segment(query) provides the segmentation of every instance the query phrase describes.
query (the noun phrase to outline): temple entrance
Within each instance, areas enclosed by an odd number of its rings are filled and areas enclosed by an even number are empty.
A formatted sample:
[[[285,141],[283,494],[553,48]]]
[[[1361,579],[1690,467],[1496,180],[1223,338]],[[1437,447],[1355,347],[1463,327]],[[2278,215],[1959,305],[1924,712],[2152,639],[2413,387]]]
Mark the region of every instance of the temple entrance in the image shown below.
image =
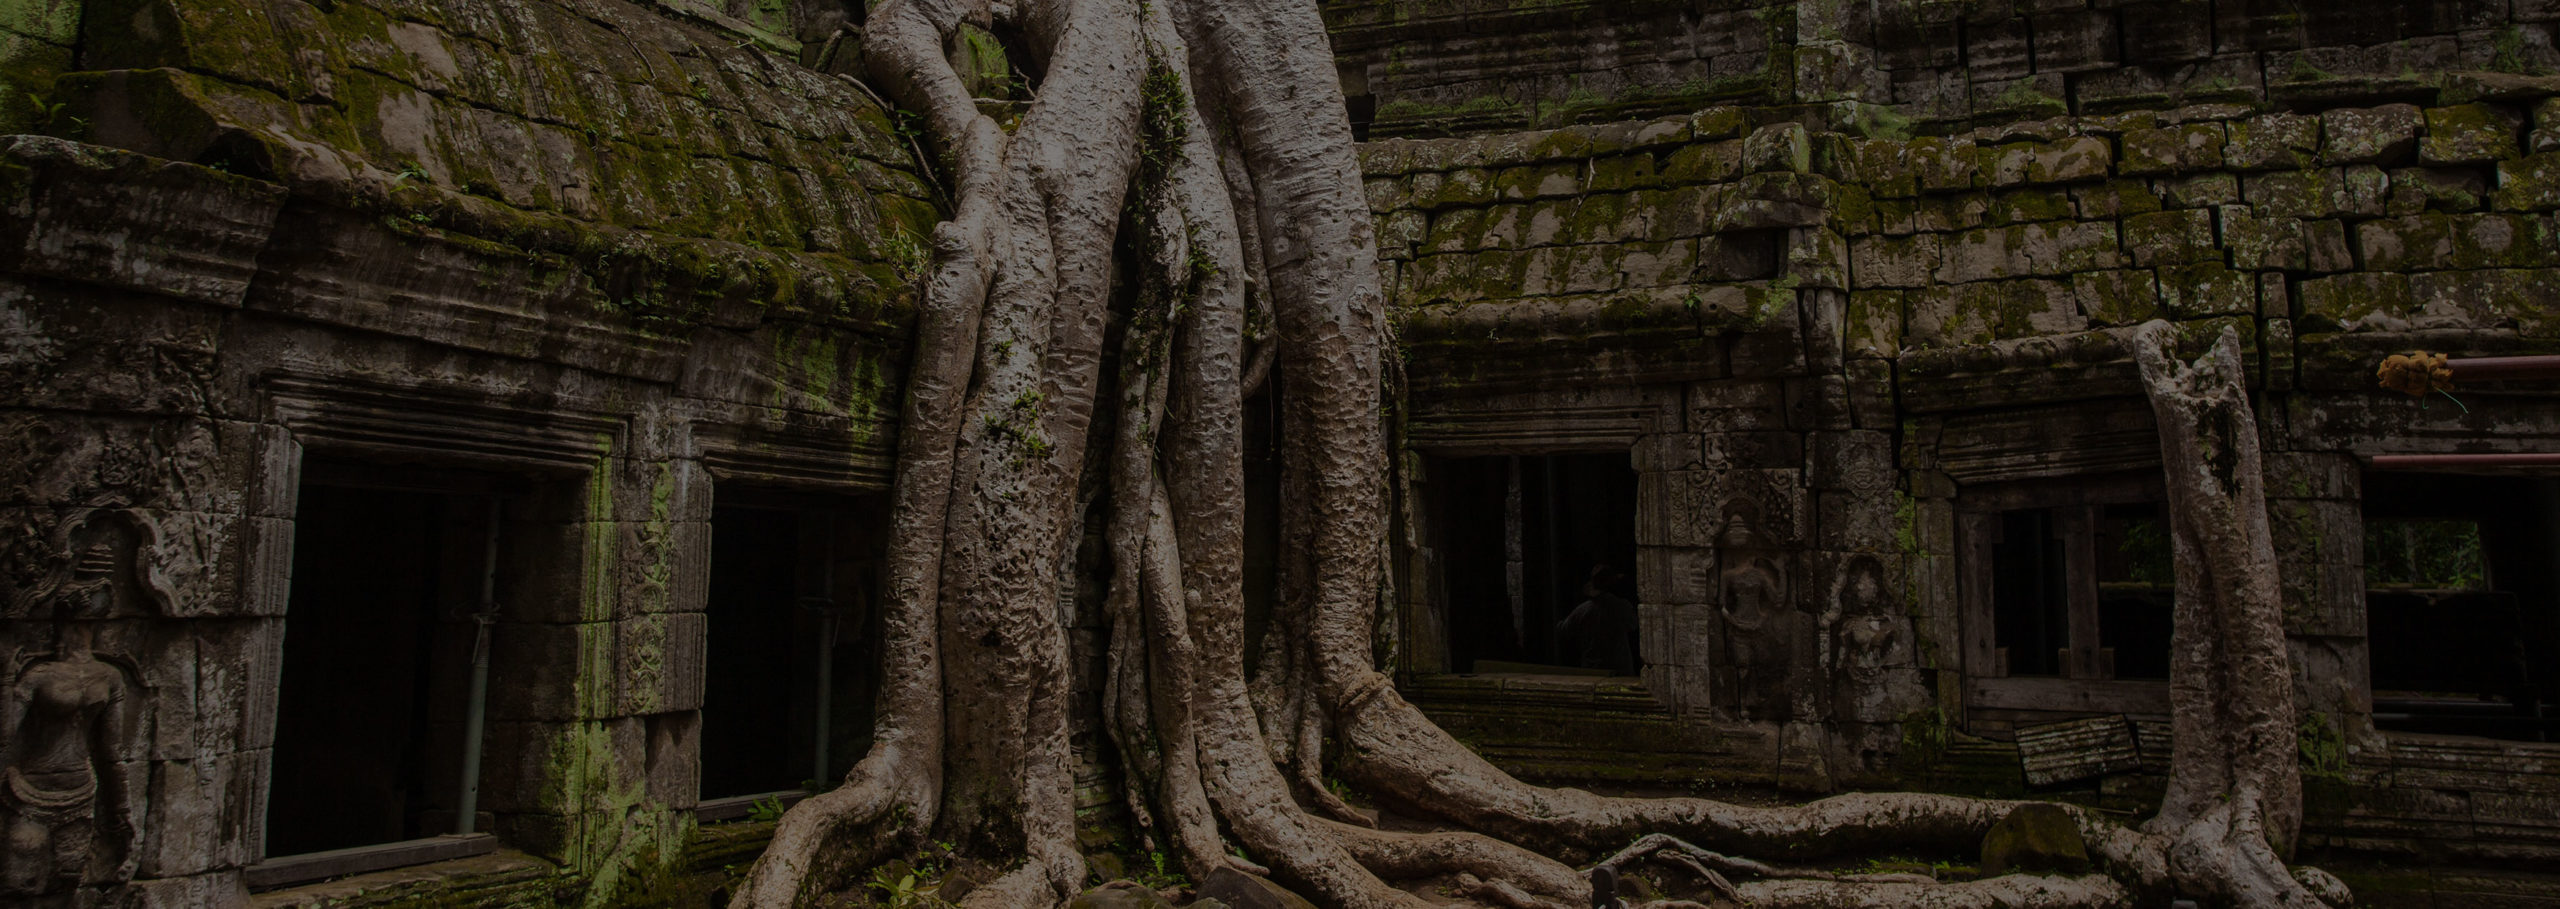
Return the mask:
[[[701,747],[701,790],[706,820],[725,814],[718,801],[833,785],[868,749],[878,688],[877,617],[871,603],[885,541],[886,507],[877,497],[838,497],[770,489],[722,486],[714,512]]]
[[[460,472],[393,470],[315,461],[305,465],[295,525],[293,570],[286,615],[264,853],[285,856],[383,844],[457,832],[476,625],[474,616],[491,597],[503,536],[500,517],[513,492],[503,478]]]
[[[1634,587],[1636,476],[1625,452],[1447,458],[1432,462],[1436,530],[1447,600],[1451,668],[1461,672],[1621,675],[1634,673]],[[1625,606],[1620,617],[1599,609],[1571,622],[1590,582]]]

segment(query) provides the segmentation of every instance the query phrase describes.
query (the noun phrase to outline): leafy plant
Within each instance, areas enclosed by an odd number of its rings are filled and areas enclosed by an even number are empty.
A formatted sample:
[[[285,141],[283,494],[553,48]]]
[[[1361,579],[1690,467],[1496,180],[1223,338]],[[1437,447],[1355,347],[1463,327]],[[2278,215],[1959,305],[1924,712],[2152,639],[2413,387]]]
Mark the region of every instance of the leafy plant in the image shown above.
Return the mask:
[[[750,820],[761,822],[777,821],[785,812],[785,807],[777,796],[769,796],[753,803],[749,806],[747,815]]]
[[[1160,890],[1188,885],[1189,881],[1179,870],[1172,868],[1169,857],[1163,851],[1149,851],[1147,855],[1147,867],[1133,869],[1133,874],[1139,883],[1149,888]]]
[[[49,102],[42,96],[31,92],[26,94],[28,100],[38,113],[42,115],[41,125],[50,125],[58,118],[65,107],[65,102]]]
[[[892,867],[885,867],[876,871],[869,887],[879,893],[878,902],[885,909],[916,909],[949,906],[915,870],[899,871]]]
[[[930,252],[921,238],[905,230],[892,230],[881,239],[880,253],[902,283],[913,285],[927,274],[931,264]]]

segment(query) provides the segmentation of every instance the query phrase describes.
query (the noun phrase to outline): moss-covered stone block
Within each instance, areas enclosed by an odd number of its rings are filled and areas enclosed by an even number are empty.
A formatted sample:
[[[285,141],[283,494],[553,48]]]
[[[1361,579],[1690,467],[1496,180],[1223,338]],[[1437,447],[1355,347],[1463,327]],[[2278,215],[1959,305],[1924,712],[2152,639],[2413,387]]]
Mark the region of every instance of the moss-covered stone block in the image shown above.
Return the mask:
[[[1403,273],[1403,291],[1399,297],[1413,305],[1434,305],[1444,303],[1464,303],[1521,296],[1530,264],[1528,251],[1489,250],[1476,252],[1421,256],[1409,263]]]
[[[2068,193],[2056,188],[2028,188],[1992,193],[1984,213],[1985,223],[1995,225],[2073,219],[2077,217],[2077,207]]]
[[[2184,320],[2220,316],[2242,316],[2255,314],[2257,310],[2256,284],[2251,275],[2231,270],[2219,262],[2200,262],[2157,269],[2160,299],[2171,318]]]
[[[1744,173],[1810,173],[1812,160],[1809,134],[1801,123],[1787,122],[1768,125],[1755,130],[1743,141],[1741,165]]]
[[[1511,246],[1517,243],[1494,241],[1485,237],[1487,214],[1495,209],[1455,209],[1434,213],[1428,215],[1428,228],[1417,250],[1423,253],[1445,253]]]
[[[2523,116],[2502,105],[2475,103],[2424,110],[2425,135],[2419,146],[2419,161],[2429,165],[2449,165],[2503,160],[2520,154],[2520,136],[2524,127]]]
[[[1950,232],[1984,226],[1991,200],[1987,193],[1968,192],[1926,196],[1906,201],[1898,200],[1894,206],[1879,204],[1879,221],[1889,223],[1898,218],[1908,223],[1907,231],[1928,232]]]
[[[2349,247],[2347,222],[2339,219],[2303,220],[2301,227],[2307,259],[2306,267],[2309,271],[2327,273],[2349,271],[2358,267],[2353,250]]]
[[[1752,174],[1732,184],[1714,216],[1712,230],[1719,232],[1820,226],[1827,221],[1833,206],[1835,181],[1816,175],[1778,172]]]
[[[2205,209],[2178,209],[2126,217],[2122,220],[2123,246],[2134,264],[2143,267],[2210,261],[2219,262],[2224,258],[2215,244],[2213,212]]]
[[[1657,173],[1662,183],[1671,185],[1720,183],[1731,179],[1741,171],[1742,142],[1737,139],[1688,145],[1673,152],[1660,160]]]
[[[1847,178],[1862,183],[1878,198],[1902,198],[1919,193],[1919,183],[1910,161],[1910,144],[1907,140],[1891,139],[1850,139],[1847,144]]]
[[[2067,275],[2074,272],[2113,268],[2121,261],[2117,225],[2109,222],[2058,221],[1977,229],[1952,235],[1946,245],[1943,262],[1936,276],[1940,282],[1952,284],[2033,275]]]
[[[2485,207],[2489,189],[2488,178],[2472,167],[2424,167],[2397,169],[2389,173],[2390,187],[2386,202],[2386,215],[2399,216],[2426,211],[2453,212],[2477,211]]]
[[[1890,358],[1899,355],[1902,340],[1904,291],[1896,290],[1861,290],[1850,293],[1847,303],[1844,334],[1847,356],[1854,358]]]
[[[1524,247],[1549,245],[1567,241],[1574,214],[1581,204],[1576,200],[1547,200],[1520,207],[1517,211],[1517,246]],[[1485,227],[1486,241],[1490,243],[1500,236],[1505,236],[1513,209],[1506,207],[1489,208]]]
[[[1697,263],[1697,240],[1678,240],[1663,243],[1629,242],[1592,247],[1568,247],[1586,252],[1583,261],[1588,274],[1575,284],[1576,292],[1592,292],[1625,288],[1659,287],[1686,283]]]
[[[229,4],[186,2],[182,0],[94,0],[84,14],[91,26],[82,40],[82,66],[93,70],[171,67],[211,74],[231,81],[264,88],[287,98],[301,98],[307,86],[267,16],[246,14]]]
[[[1591,192],[1622,192],[1655,186],[1660,183],[1654,156],[1646,151],[1595,159],[1590,162],[1586,187]],[[1542,182],[1542,191],[1548,185]]]
[[[1427,235],[1428,218],[1424,213],[1412,210],[1403,210],[1390,213],[1378,220],[1377,234],[1380,254],[1383,258],[1400,259],[1410,258],[1416,245]]]
[[[2018,871],[2045,871],[2069,874],[2085,872],[2091,867],[2086,845],[2071,814],[2059,805],[2029,804],[2014,809],[1986,833],[1981,847],[1982,871],[1987,876],[1996,876]]]
[[[2216,172],[2164,178],[2157,181],[2163,202],[2170,208],[2198,208],[2230,204],[2240,201],[2239,181],[2236,174]]]
[[[2560,308],[2552,302],[2560,299],[2560,269],[2484,269],[2427,273],[2411,276],[2410,287],[2418,307],[2407,314],[2415,327],[2493,328],[2510,326],[2521,336],[2539,339],[2560,338]]]
[[[2072,292],[2082,316],[2093,326],[2129,325],[2162,317],[2164,313],[2155,271],[2143,269],[2121,269],[2072,275]]]
[[[2308,254],[2301,223],[2298,219],[2264,217],[2249,205],[2230,205],[2218,210],[2221,243],[2233,267],[2244,271],[2266,269],[2303,270],[2308,268]]]
[[[2227,123],[2228,138],[2223,157],[2225,166],[2237,170],[2302,169],[2315,166],[2319,149],[2321,121],[2316,116],[2288,113],[2270,113]]]
[[[2549,219],[2510,213],[2454,214],[2428,213],[2362,222],[2355,226],[2356,245],[2365,268],[2384,271],[2532,267],[2560,264],[2560,249],[2552,248],[2560,239]]]
[[[1911,140],[1909,155],[1910,166],[1923,191],[1932,192],[1969,189],[1978,185],[1979,170],[1973,143],[1968,140],[1925,137]]]
[[[0,31],[0,134],[45,133],[71,125],[56,104],[53,84],[57,76],[70,69],[74,62],[71,49],[6,31]]]
[[[1495,196],[1501,200],[1515,202],[1533,199],[1570,197],[1584,191],[1584,165],[1577,162],[1553,162],[1544,164],[1506,168],[1494,173],[1492,181]]]
[[[2408,274],[2365,272],[2337,275],[2301,281],[2296,299],[2296,330],[2303,335],[2334,331],[2391,330],[2409,328],[2406,315],[2413,307]]]
[[[1984,150],[1990,159],[1987,168],[1993,186],[2013,186],[2023,184],[2067,183],[2106,178],[2114,159],[2113,148],[2104,138],[2092,136],[2072,136],[2048,142],[2018,142]]]
[[[1879,236],[1856,239],[1851,246],[1851,268],[1855,288],[1921,287],[1930,283],[1941,264],[1944,241],[1939,234],[1916,234],[1907,236]]]
[[[1670,189],[1649,189],[1622,194],[1622,204],[1627,217],[1639,221],[1645,229],[1642,238],[1653,243],[1695,238],[1706,234],[1708,206],[1721,194],[1719,187],[1682,186]]]
[[[2038,335],[2068,333],[2086,328],[2068,281],[2046,279],[2026,279],[1936,286],[1905,292],[1905,343],[1913,347],[1967,346]]]
[[[1409,206],[1412,200],[1409,180],[1397,178],[1370,178],[1363,183],[1364,195],[1372,213],[1381,215]]]
[[[2560,207],[2560,151],[2538,153],[2500,162],[2497,166],[2491,198],[2492,207],[2501,211],[2546,211]]]
[[[2184,123],[2163,128],[2127,130],[2120,139],[2123,151],[2117,172],[2130,176],[2185,173],[2223,167],[2225,148],[2230,138],[2222,122]]]
[[[2371,165],[2354,166],[2302,171],[2268,172],[2248,175],[2242,179],[2242,197],[2267,217],[2378,217],[2384,215],[2388,181],[2384,171]]]
[[[79,0],[0,0],[0,31],[60,47],[69,47],[78,40],[83,2]],[[0,64],[5,64],[6,58],[0,56]]]
[[[1968,85],[1966,95],[1974,117],[1988,121],[2029,121],[2066,116],[2070,107],[2063,97],[2067,90],[2062,73],[2042,73],[2009,80],[1977,80]]]
[[[2325,165],[2368,164],[2396,165],[2408,162],[2416,151],[2423,118],[2419,109],[2409,104],[2393,104],[2367,109],[2341,109],[2322,113],[2322,144],[2320,160]]]
[[[1608,243],[1641,238],[1648,233],[1648,225],[1632,222],[1627,216],[1628,197],[1616,194],[1593,194],[1574,201],[1572,211],[1566,220],[1560,241],[1570,243]]]
[[[1874,232],[1879,222],[1873,196],[1865,185],[1845,182],[1835,183],[1830,222],[1832,228],[1848,235],[1862,235]]]
[[[2115,179],[2100,183],[2074,187],[2069,191],[2077,207],[2078,217],[2085,219],[2104,219],[2161,210],[2162,197],[2145,180]]]
[[[1688,118],[1688,124],[1695,138],[1702,140],[1732,139],[1741,136],[1749,123],[1747,114],[1742,108],[1730,106],[1714,106],[1698,110]]]
[[[1416,177],[1414,188],[1416,205],[1428,209],[1464,206],[1481,206],[1495,201],[1499,191],[1494,184],[1492,172],[1484,168],[1463,168],[1440,176],[1432,190],[1426,196],[1423,178]]]

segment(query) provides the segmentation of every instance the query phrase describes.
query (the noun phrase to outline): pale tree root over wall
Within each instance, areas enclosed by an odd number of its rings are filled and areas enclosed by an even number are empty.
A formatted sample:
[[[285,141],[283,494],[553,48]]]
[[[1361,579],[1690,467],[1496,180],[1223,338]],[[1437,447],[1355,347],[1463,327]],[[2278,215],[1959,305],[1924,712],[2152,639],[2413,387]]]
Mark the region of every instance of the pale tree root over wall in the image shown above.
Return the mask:
[[[1520,907],[1589,906],[1590,876],[1566,860],[1694,868],[1720,901],[1758,905],[2095,906],[2179,890],[2241,904],[2316,904],[2280,862],[2298,821],[2287,682],[2249,413],[2230,340],[2192,367],[2168,360],[2165,325],[2144,334],[2142,368],[2161,415],[2179,552],[2178,751],[2168,808],[2147,832],[2077,812],[2103,873],[2074,878],[2016,876],[1957,884],[1791,870],[1769,865],[1975,843],[2013,804],[1911,794],[1848,795],[1790,808],[1747,808],[1698,799],[1627,799],[1522,784],[1475,756],[1401,699],[1374,668],[1387,484],[1380,369],[1389,340],[1368,213],[1326,36],[1313,4],[1243,0],[888,0],[871,13],[863,47],[873,84],[923,121],[952,196],[952,217],[934,229],[901,428],[882,610],[887,680],[873,746],[838,788],[795,805],[733,899],[733,907],[784,907],[857,886],[856,873],[933,837],[998,871],[964,906],[1056,905],[1083,883],[1069,766],[1066,632],[1078,543],[1095,527],[1108,551],[1106,718],[1137,825],[1196,876],[1224,867],[1270,877],[1324,905],[1360,908],[1421,904],[1389,882],[1442,877],[1482,904]],[[1277,401],[1285,555],[1275,613],[1251,679],[1244,658],[1242,413],[1252,393]],[[965,25],[1005,35],[1032,101],[1009,130],[983,112],[950,61]],[[1324,786],[1327,741],[1339,774],[1383,803],[1466,829],[1417,835],[1376,830]]]

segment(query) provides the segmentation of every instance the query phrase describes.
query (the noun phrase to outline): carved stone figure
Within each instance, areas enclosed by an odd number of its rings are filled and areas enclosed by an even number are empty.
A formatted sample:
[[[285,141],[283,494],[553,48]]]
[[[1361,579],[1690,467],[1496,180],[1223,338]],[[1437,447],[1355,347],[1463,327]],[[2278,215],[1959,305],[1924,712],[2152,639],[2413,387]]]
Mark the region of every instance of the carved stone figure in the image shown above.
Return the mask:
[[[1724,615],[1728,631],[1728,647],[1735,674],[1739,718],[1745,721],[1785,719],[1791,702],[1786,686],[1798,618],[1788,606],[1783,571],[1772,558],[1753,556],[1729,569],[1725,582]]]
[[[0,707],[0,894],[16,897],[63,893],[84,884],[130,880],[137,862],[137,829],[125,812],[124,782],[113,757],[124,735],[122,706],[132,686],[128,670],[100,657],[93,649],[94,622],[75,618],[72,604],[86,599],[91,615],[108,611],[114,592],[111,576],[118,562],[110,547],[97,546],[82,554],[73,567],[73,582],[57,609],[58,623],[52,652],[15,674]]]

